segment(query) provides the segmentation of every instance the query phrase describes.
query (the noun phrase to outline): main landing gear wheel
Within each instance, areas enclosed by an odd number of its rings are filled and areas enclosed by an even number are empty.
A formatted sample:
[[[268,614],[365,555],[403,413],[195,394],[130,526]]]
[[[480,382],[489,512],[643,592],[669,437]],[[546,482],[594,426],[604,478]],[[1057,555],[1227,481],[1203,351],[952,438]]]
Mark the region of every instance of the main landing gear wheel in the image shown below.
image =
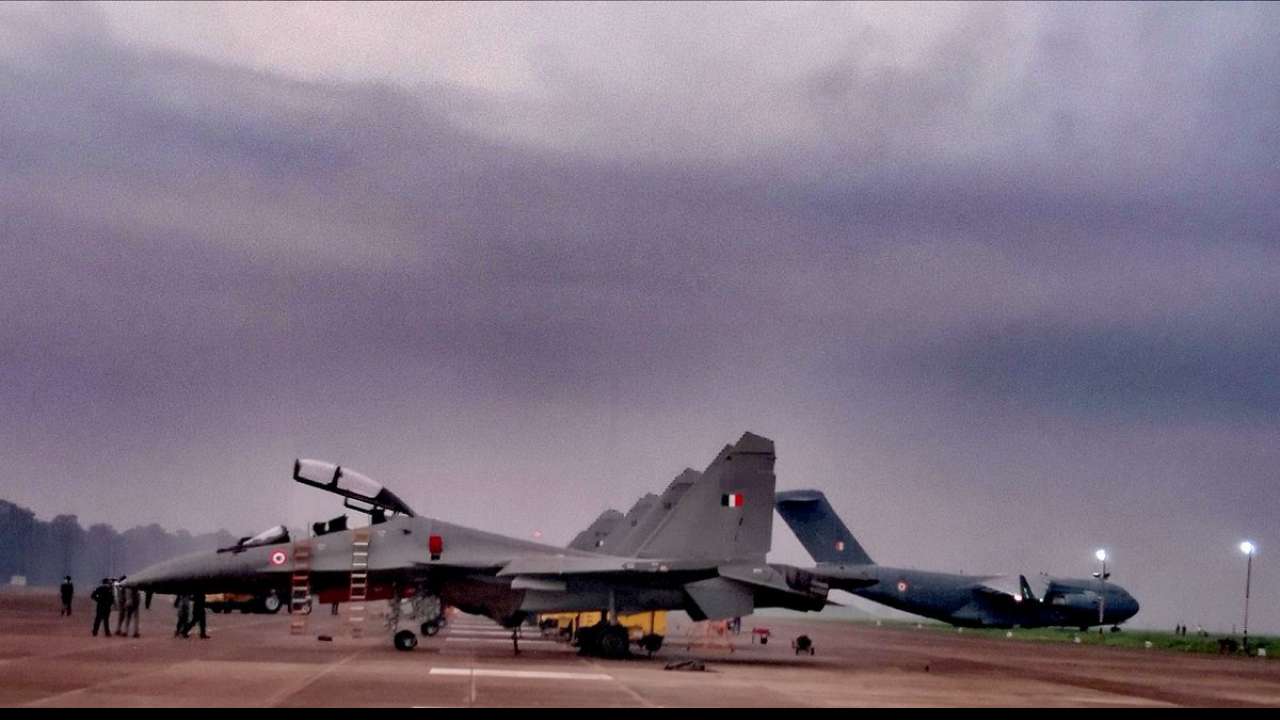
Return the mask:
[[[403,630],[395,634],[393,641],[396,649],[402,651],[411,651],[417,646],[418,642],[417,636],[411,631],[407,630]]]
[[[429,621],[422,624],[420,630],[423,635],[429,637],[435,636],[440,631],[440,624],[436,621]]]
[[[599,646],[600,654],[607,658],[625,658],[629,653],[629,640],[627,628],[620,626],[610,626],[603,631],[599,638]]]
[[[649,634],[640,639],[640,646],[651,656],[657,652],[662,647],[664,636],[656,634]]]
[[[267,613],[274,614],[279,612],[283,605],[283,604],[279,597],[273,593],[263,598],[262,603],[263,610]]]

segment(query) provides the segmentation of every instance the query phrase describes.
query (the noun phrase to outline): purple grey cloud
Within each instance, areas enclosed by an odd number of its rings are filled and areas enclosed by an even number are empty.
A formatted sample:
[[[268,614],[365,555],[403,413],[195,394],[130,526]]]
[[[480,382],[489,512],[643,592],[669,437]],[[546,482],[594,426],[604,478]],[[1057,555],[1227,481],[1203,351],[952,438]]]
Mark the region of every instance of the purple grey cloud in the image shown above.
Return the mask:
[[[709,35],[735,63],[707,58],[669,81],[679,62],[602,62],[553,36],[527,50],[542,84],[523,96],[432,81],[319,79],[131,41],[96,6],[0,7],[0,173],[0,451],[9,463],[0,494],[48,516],[73,511],[85,521],[249,530],[283,520],[300,523],[337,510],[286,481],[294,456],[328,457],[382,479],[422,511],[497,530],[566,541],[608,505],[624,507],[749,428],[778,440],[781,487],[822,486],[878,560],[949,569],[1085,574],[1094,545],[1108,544],[1150,623],[1228,625],[1236,616],[1234,542],[1244,535],[1275,547],[1280,261],[1277,248],[1276,11],[1268,5],[979,6],[950,9],[929,42],[911,47],[884,21],[862,23],[850,8],[800,8],[788,27],[831,52],[776,54],[778,71],[753,75],[731,40]],[[612,32],[633,25],[668,41],[673,16],[621,10]],[[804,555],[778,524],[775,556],[798,563]],[[1280,591],[1260,566],[1258,597]],[[717,14],[702,7],[683,17],[696,24]],[[904,23],[927,8],[894,8]],[[809,23],[807,13],[830,13],[826,27]],[[1264,606],[1259,626],[1280,627]]]

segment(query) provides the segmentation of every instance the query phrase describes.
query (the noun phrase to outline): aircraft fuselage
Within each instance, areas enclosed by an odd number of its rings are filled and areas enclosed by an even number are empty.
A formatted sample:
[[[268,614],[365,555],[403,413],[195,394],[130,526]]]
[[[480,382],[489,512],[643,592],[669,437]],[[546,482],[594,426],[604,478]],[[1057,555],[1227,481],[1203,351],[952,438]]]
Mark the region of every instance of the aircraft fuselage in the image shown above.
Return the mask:
[[[990,581],[995,577],[953,574],[876,565],[844,566],[819,565],[814,574],[838,588],[896,609],[964,627],[1028,627],[1117,625],[1138,612],[1138,603],[1124,588],[1114,583],[1090,579],[1044,578],[1045,588],[1038,597],[1025,593],[1006,594],[991,591]],[[1099,602],[1103,605],[1100,621]]]

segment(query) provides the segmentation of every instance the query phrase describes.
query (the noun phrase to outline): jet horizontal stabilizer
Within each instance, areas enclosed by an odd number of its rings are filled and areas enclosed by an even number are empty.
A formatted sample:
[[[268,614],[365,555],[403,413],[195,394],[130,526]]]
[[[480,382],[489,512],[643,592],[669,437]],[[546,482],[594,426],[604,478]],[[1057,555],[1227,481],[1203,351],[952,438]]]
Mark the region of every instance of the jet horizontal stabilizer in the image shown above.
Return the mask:
[[[754,611],[754,594],[751,589],[740,583],[721,577],[717,577],[686,584],[684,590],[692,602],[687,611],[691,618],[696,621],[724,619],[749,615]]]

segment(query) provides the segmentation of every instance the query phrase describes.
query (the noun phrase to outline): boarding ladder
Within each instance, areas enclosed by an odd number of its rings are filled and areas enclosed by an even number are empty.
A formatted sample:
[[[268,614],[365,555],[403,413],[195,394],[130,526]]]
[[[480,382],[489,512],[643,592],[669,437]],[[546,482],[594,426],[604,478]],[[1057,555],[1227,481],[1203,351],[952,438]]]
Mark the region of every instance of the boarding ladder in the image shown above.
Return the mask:
[[[352,556],[350,578],[349,598],[350,604],[347,619],[351,638],[361,638],[363,635],[368,587],[369,550],[370,544],[370,528],[366,526],[352,530]]]
[[[312,559],[310,542],[305,540],[293,543],[293,569],[291,579],[290,611],[291,615],[290,632],[294,635],[300,635],[306,631],[307,623],[307,617],[311,609],[310,587],[309,583]]]

